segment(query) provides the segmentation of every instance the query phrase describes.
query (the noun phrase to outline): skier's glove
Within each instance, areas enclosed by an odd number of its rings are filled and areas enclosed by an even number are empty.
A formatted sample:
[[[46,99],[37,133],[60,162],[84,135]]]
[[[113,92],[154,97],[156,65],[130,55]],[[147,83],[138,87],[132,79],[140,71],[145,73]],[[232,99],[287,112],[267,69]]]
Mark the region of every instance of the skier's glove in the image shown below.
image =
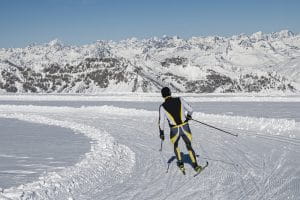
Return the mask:
[[[192,119],[192,116],[188,114],[187,113],[186,120],[187,121],[188,121]]]
[[[163,140],[165,139],[164,132],[163,130],[160,130],[160,139]]]

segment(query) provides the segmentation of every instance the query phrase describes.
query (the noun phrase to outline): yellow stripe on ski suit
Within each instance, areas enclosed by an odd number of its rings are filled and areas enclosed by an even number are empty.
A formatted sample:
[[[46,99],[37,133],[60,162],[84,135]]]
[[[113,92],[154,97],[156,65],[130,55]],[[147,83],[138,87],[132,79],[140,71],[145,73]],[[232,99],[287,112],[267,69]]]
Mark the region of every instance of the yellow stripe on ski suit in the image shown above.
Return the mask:
[[[178,160],[181,160],[181,153],[178,147],[177,146],[176,151],[178,156]]]
[[[187,124],[189,122],[184,122],[184,123],[171,127],[174,128],[178,128],[183,126]]]
[[[189,151],[189,155],[192,161],[192,163],[195,163],[196,161],[194,156],[192,152],[193,151]]]
[[[171,142],[174,144],[177,140],[179,136],[179,129],[177,129],[177,133],[171,138]],[[177,146],[176,151],[177,155],[179,160],[181,160],[181,153],[179,148]]]
[[[183,131],[190,141],[191,143],[192,139],[192,134],[187,131],[184,130],[184,128],[182,128]]]
[[[167,111],[165,109],[165,111],[169,118],[174,124],[175,126],[176,124],[176,122],[172,115]]]
[[[192,139],[192,134],[187,131],[184,130],[184,128],[182,128],[183,131],[190,141],[191,143]],[[196,161],[196,159],[193,154],[192,151],[189,151],[189,155],[191,159],[191,160],[194,164]]]
[[[174,144],[175,143],[179,136],[179,129],[177,129],[177,133],[171,138],[171,142]]]

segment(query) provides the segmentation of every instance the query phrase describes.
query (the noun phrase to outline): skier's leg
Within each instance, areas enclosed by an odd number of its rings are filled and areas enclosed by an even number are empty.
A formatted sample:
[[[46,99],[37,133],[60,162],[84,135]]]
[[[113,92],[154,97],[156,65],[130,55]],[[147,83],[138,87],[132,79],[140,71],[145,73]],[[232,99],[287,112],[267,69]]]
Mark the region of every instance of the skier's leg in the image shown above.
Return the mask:
[[[179,136],[178,138],[174,144],[174,151],[179,164],[183,163],[182,162],[182,159],[180,150],[178,146],[179,140]]]
[[[180,137],[179,134],[179,129],[177,128],[171,128],[170,138],[172,143],[174,144],[174,152],[176,156],[178,163],[178,165],[183,165],[180,149],[179,149],[178,145]]]
[[[182,127],[182,131],[185,133],[182,135],[182,137],[186,145],[186,147],[189,153],[190,158],[192,162],[193,167],[196,168],[194,167],[198,166],[196,156],[194,151],[192,147],[191,140],[192,142],[192,135],[190,131],[189,125],[187,124]]]

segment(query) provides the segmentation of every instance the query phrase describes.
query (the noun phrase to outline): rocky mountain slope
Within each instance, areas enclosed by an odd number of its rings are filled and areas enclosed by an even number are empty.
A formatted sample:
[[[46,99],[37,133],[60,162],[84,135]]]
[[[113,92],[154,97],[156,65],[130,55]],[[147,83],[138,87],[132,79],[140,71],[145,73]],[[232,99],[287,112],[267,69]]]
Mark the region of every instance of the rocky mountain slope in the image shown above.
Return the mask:
[[[154,92],[159,91],[161,87],[166,85],[179,92],[192,92],[201,93],[224,92],[300,92],[300,35],[286,30],[269,34],[258,32],[251,35],[239,35],[226,38],[214,36],[210,37],[194,37],[187,39],[172,37],[153,38],[140,40],[134,38],[118,42],[110,41],[98,41],[92,44],[81,46],[73,46],[65,45],[56,40],[40,45],[33,45],[23,48],[0,49],[0,88],[1,92],[36,93],[97,93],[105,91],[114,92]]]

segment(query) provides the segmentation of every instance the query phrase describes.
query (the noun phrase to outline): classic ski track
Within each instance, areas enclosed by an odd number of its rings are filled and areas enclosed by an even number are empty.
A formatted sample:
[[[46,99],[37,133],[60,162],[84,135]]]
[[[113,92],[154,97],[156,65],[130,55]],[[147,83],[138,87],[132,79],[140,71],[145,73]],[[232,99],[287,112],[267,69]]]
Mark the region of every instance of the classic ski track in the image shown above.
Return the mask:
[[[245,152],[240,148],[239,147],[235,147],[235,151],[232,147],[231,149],[229,144],[226,150],[224,144],[220,143],[218,143],[218,148],[222,149],[224,153],[227,158],[234,157],[236,157],[232,155],[234,154],[230,154],[231,156],[229,157],[228,149],[229,150],[233,152],[237,151],[240,153],[237,155],[241,155],[244,159],[243,159],[249,167],[257,167],[246,155],[245,157]],[[252,182],[255,187],[256,192],[258,192],[259,189],[253,177],[251,177]],[[238,163],[238,166],[242,168],[246,171],[246,168],[240,163],[237,162],[239,161],[235,161],[233,162]],[[237,143],[236,140],[236,138],[234,138],[231,140],[233,143]],[[246,146],[248,150],[250,148]],[[238,172],[238,171],[235,166],[236,171]],[[243,174],[239,173],[241,177],[241,175]],[[219,146],[222,145],[221,147]]]
[[[238,145],[236,148],[236,150],[238,150],[243,157],[244,159],[242,160],[246,161],[246,163],[248,166],[253,168],[254,167],[258,168],[261,166],[257,166],[254,162],[250,160],[250,158],[246,156],[246,152],[242,150]],[[254,177],[250,174],[252,173],[249,173],[251,178],[251,180],[253,184],[256,187],[254,188],[256,192],[259,192],[259,188],[255,180],[254,181]],[[236,142],[237,138],[232,139],[233,143],[237,144],[238,143],[237,140]],[[250,150],[250,147],[247,146],[249,145],[243,144],[243,147],[246,147],[246,149]],[[243,166],[245,165],[238,165],[240,166],[246,171],[247,171],[245,167]],[[226,153],[226,150],[225,151]]]
[[[271,174],[265,179],[265,181],[269,181],[272,177],[278,177],[277,173],[281,172],[277,170],[279,169],[277,167],[273,167],[275,168],[273,169]],[[267,191],[273,192],[274,194],[274,187],[270,187],[273,185],[269,184],[268,183]],[[284,156],[282,156],[279,161],[282,162],[280,161],[284,159]],[[281,185],[280,187],[285,187],[285,185]],[[278,189],[279,188],[275,188],[277,191]],[[272,197],[274,195],[273,193]],[[276,195],[276,192],[275,193]]]
[[[226,149],[222,148],[223,149],[225,150],[221,151],[223,152],[223,156],[224,156],[229,160],[234,163],[237,163],[238,165],[238,167],[234,165],[233,167],[234,169],[237,173],[241,182],[243,191],[245,196],[246,194],[248,197],[247,192],[248,194],[247,190],[246,185],[242,176],[242,174],[240,170],[240,168],[242,165],[240,162],[233,159],[231,158],[233,157],[231,153],[230,155]],[[222,147],[217,147],[220,148]]]
[[[217,135],[215,136],[214,136],[214,139],[208,139],[204,137],[204,140],[208,140],[206,142],[215,144],[216,148],[221,149],[222,149],[223,154],[230,160],[234,163],[234,162],[238,164],[238,166],[243,166],[240,163],[231,159],[230,156],[229,157],[227,151],[229,150],[227,149],[232,150],[230,147],[230,146],[226,149],[223,144],[219,142],[222,136]],[[241,181],[243,188],[245,194],[247,194],[245,184],[244,182],[241,174],[236,166],[236,165],[233,164],[234,169],[238,173],[241,180]],[[205,131],[209,133],[210,134],[217,134],[209,129]],[[217,142],[215,138],[215,137],[217,137],[218,138]],[[203,146],[201,144],[199,145]],[[202,147],[200,148],[203,149]],[[241,152],[243,151],[238,151]],[[223,146],[220,146],[221,145]]]

